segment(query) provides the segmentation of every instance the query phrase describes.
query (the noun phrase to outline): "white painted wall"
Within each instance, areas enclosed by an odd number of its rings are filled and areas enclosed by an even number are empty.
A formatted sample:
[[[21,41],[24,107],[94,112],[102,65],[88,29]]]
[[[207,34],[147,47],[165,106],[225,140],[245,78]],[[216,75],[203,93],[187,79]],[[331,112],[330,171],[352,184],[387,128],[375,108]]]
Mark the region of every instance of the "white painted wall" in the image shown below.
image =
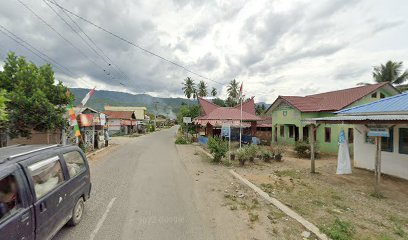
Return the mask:
[[[408,128],[408,124],[403,125],[396,125],[393,130],[394,130],[394,139],[393,143],[394,147],[394,152],[382,152],[382,158],[381,165],[382,173],[406,179],[408,179],[408,154],[399,154],[399,128]],[[360,168],[374,170],[376,145],[375,144],[367,143],[365,141],[365,134],[368,130],[365,126],[359,125],[355,125],[354,134],[354,166]]]
[[[121,119],[108,119],[108,127],[109,131],[116,132],[116,131],[120,131],[121,127]]]

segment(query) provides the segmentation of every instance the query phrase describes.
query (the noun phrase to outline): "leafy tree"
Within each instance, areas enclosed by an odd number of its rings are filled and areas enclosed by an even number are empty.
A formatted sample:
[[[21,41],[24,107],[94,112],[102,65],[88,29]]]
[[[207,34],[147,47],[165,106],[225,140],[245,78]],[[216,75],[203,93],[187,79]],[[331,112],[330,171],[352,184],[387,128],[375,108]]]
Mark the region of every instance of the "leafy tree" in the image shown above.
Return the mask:
[[[265,113],[266,108],[264,104],[260,104],[262,105],[256,105],[255,110],[257,115],[261,115]]]
[[[8,100],[5,95],[6,95],[6,91],[4,90],[0,90],[0,131],[4,129],[6,125],[8,119],[8,115],[6,111],[6,104]]]
[[[187,77],[184,81],[182,90],[187,98],[190,99],[192,95],[193,96],[195,98],[194,94],[195,96],[195,84],[193,79],[189,77]]]
[[[221,107],[225,107],[227,106],[224,100],[223,100],[219,98],[214,98],[212,101],[213,103]]]
[[[200,114],[200,107],[197,105],[190,105],[192,106],[183,105],[182,107],[181,105],[179,112],[177,116],[177,122],[183,127],[181,128],[185,128],[186,126],[183,122],[183,117],[190,117],[193,119],[199,116]],[[189,132],[194,130],[194,126],[190,124]]]
[[[201,80],[198,85],[198,90],[197,95],[200,97],[206,97],[208,94],[207,88],[207,84],[202,80]]]
[[[217,94],[217,91],[215,87],[213,87],[211,91],[211,94],[214,98]]]
[[[385,65],[383,64],[374,67],[373,72],[373,76],[374,80],[378,83],[385,82],[389,82],[394,85],[398,85],[404,83],[408,78],[408,70],[403,71],[402,69],[403,65],[403,62],[399,62],[387,61]]]
[[[6,107],[8,111],[9,120],[8,127],[11,139],[20,136],[25,137],[29,137],[32,130],[43,131],[61,129],[66,121],[64,117],[66,110],[65,105],[69,103],[74,96],[68,97],[66,95],[67,88],[60,81],[55,85],[54,73],[51,66],[48,64],[38,67],[34,63],[26,61],[24,57],[17,57],[14,53],[10,52],[5,62],[3,71],[0,74],[0,89],[7,91],[6,98],[10,99],[6,103]]]
[[[226,154],[228,151],[228,143],[220,138],[218,137],[210,137],[208,140],[208,148],[213,157],[213,161],[216,162],[220,162],[222,159]]]
[[[228,98],[230,98],[236,101],[238,100],[239,94],[239,84],[235,79],[231,81],[227,87]]]
[[[225,102],[228,107],[233,107],[237,105],[238,103],[237,99],[231,98],[233,97],[228,97]]]

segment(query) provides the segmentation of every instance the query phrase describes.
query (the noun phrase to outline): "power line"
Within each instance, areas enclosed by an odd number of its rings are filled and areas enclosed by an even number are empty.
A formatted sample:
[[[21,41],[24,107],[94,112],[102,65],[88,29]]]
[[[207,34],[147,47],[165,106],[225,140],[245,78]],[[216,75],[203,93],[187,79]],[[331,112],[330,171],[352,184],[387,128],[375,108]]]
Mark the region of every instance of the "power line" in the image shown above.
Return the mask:
[[[94,64],[103,70],[104,70],[103,68],[88,56],[80,49],[77,47],[70,41],[61,34],[52,26],[48,23],[40,16],[33,11],[30,7],[20,0],[16,0],[21,4],[34,15],[41,21],[51,29],[64,40],[70,45],[74,48],[85,57]]]
[[[55,65],[53,66],[59,69],[67,75],[73,78],[78,78],[82,80],[80,77],[76,77],[72,76],[75,75],[71,70],[59,63],[55,60],[36,48],[32,45],[9,30],[0,24],[0,27],[5,30],[6,31],[4,31],[0,29],[1,32],[8,37],[24,48],[38,57],[47,63],[53,62]]]
[[[120,68],[120,67],[115,64],[107,55],[102,49],[98,47],[98,46],[92,38],[86,33],[72,17],[64,11],[62,9],[62,11],[75,25],[86,37],[95,47],[95,48],[99,50],[104,57],[110,61],[109,66],[113,65],[116,69],[122,76],[123,77],[129,79],[129,78]],[[52,1],[55,3],[58,3],[54,0]]]
[[[225,85],[217,81],[211,79],[193,71],[184,66],[181,65],[173,61],[159,55],[145,48],[141,47],[141,46],[114,33],[96,24],[91,21],[84,18],[84,17],[80,16],[65,8],[59,4],[55,2],[49,1],[51,0],[45,0],[55,5],[64,11],[86,22],[103,31],[127,43],[145,52],[171,64],[183,69],[184,70],[201,78],[214,82],[218,84],[223,85]]]

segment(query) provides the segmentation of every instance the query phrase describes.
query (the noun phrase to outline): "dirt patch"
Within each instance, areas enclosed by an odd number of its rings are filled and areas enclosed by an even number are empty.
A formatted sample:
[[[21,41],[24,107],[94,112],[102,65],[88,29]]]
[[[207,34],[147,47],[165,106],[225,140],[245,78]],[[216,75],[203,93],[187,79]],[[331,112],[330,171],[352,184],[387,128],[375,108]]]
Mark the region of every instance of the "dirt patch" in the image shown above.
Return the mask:
[[[233,178],[228,171],[229,169],[227,161],[219,164],[212,163],[211,159],[200,151],[197,146],[189,145],[176,145],[177,149],[182,160],[195,182],[195,197],[200,206],[199,208],[203,215],[209,222],[217,239],[302,239],[301,233],[305,231],[304,227],[294,220],[287,216],[277,208],[265,201],[254,192],[238,180]]]
[[[333,231],[335,235],[343,227],[347,227],[350,231],[348,239],[408,239],[408,181],[386,176],[382,177],[381,195],[373,195],[373,172],[359,169],[353,169],[353,175],[336,175],[336,159],[332,157],[326,157],[316,161],[317,174],[310,174],[310,161],[306,159],[299,159],[287,156],[283,162],[264,163],[258,160],[255,164],[249,164],[242,168],[235,168],[237,172],[258,186],[273,197],[277,198],[324,231]]]

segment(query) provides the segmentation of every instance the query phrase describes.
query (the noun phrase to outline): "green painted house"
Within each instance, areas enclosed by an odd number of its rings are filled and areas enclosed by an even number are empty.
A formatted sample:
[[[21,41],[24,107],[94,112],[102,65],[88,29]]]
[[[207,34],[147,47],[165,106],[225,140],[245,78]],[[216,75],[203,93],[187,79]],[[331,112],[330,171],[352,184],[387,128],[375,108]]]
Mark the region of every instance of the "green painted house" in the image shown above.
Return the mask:
[[[267,111],[267,115],[272,117],[272,142],[282,142],[294,145],[296,141],[308,141],[310,135],[309,130],[309,126],[301,123],[302,119],[334,116],[333,112],[343,109],[367,103],[398,94],[398,90],[388,83],[379,83],[370,85],[317,94],[305,96],[279,96]],[[353,125],[331,124],[321,124],[316,128],[315,137],[319,151],[327,153],[337,153],[338,149],[338,139],[340,131],[343,128],[348,137],[349,143],[353,144]]]

